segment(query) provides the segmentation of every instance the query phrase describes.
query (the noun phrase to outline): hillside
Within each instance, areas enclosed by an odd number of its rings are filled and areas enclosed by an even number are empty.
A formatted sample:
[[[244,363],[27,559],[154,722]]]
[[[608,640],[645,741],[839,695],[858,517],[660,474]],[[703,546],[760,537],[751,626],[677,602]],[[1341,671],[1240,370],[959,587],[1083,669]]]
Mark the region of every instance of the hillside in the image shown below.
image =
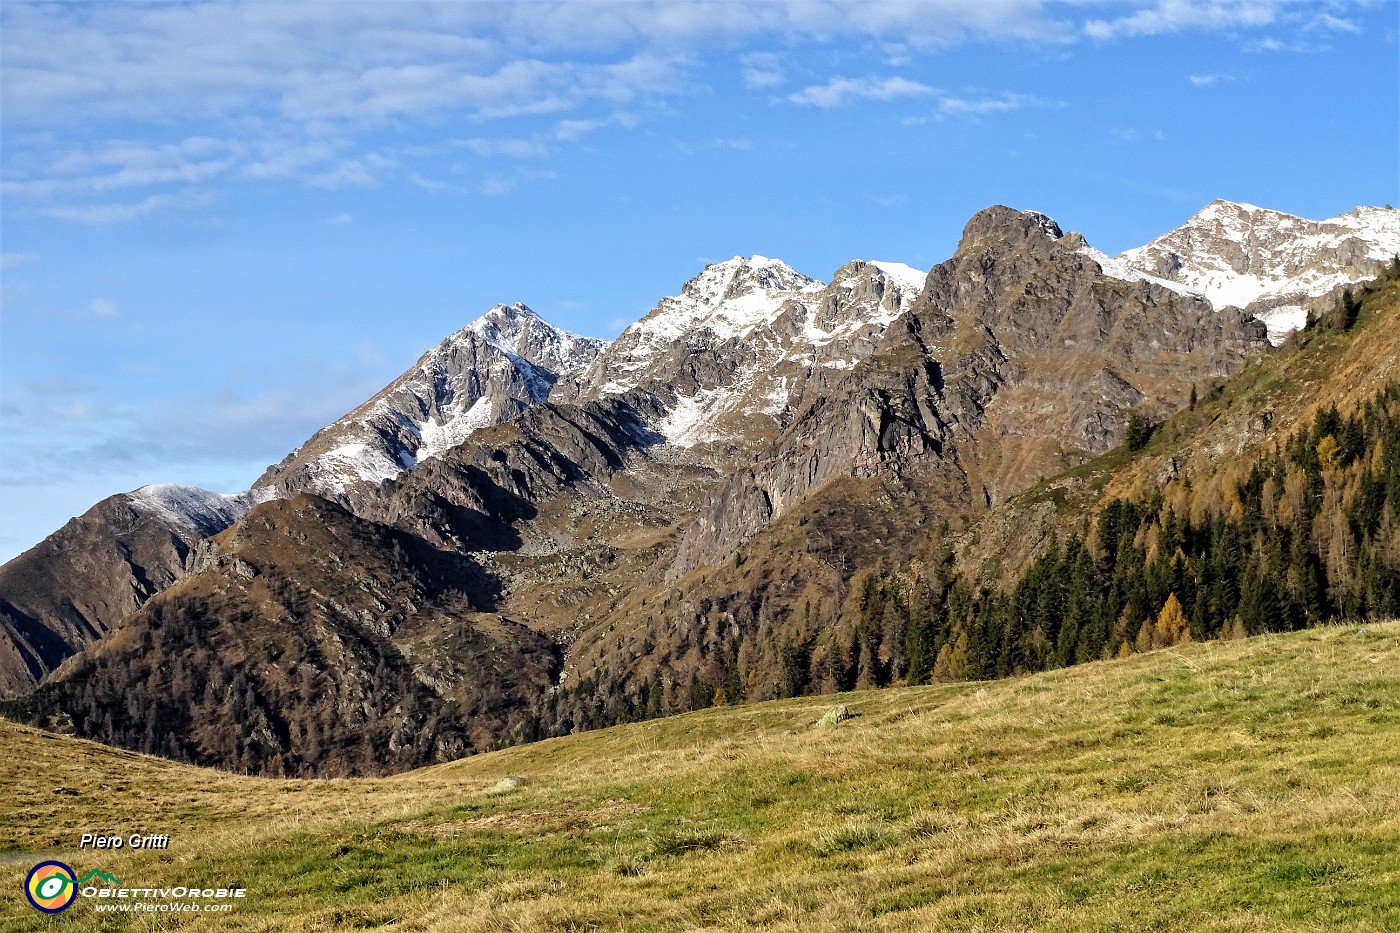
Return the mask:
[[[806,698],[711,710],[541,742],[383,779],[319,781],[253,779],[184,766],[1,722],[0,885],[14,893],[40,856],[64,858],[81,873],[100,867],[129,885],[242,884],[249,897],[217,920],[161,915],[159,929],[280,930],[803,930],[1390,930],[1400,925],[1400,762],[1400,622],[1193,645],[1011,680],[865,692],[838,698],[859,716],[836,727],[813,725],[834,698]],[[169,832],[165,852],[74,853],[80,832]],[[56,921],[69,931],[150,928],[151,918],[102,918],[81,901]],[[0,928],[46,931],[56,926],[12,894],[0,902]],[[512,773],[529,782],[506,792],[492,792]]]

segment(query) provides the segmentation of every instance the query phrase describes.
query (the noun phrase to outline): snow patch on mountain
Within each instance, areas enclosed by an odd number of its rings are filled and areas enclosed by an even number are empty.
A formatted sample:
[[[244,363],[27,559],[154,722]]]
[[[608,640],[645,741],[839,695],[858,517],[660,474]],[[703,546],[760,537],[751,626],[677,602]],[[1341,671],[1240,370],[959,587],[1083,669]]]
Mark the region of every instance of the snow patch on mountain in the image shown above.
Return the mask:
[[[483,395],[464,408],[456,398],[442,407],[443,420],[439,421],[436,415],[416,424],[421,440],[421,445],[416,453],[416,460],[438,457],[465,441],[472,432],[494,423],[490,399]]]
[[[1087,244],[1077,250],[1078,254],[1088,257],[1098,264],[1103,274],[1121,281],[1132,282],[1144,281],[1161,286],[1186,297],[1201,299],[1205,297],[1202,292],[1171,281],[1148,274],[1119,259],[1112,257]]]
[[[594,387],[599,395],[615,395],[634,390],[659,359],[671,353],[676,346],[699,338],[711,343],[745,337],[763,325],[772,325],[787,303],[817,294],[825,285],[802,274],[779,260],[756,255],[747,258],[739,257],[710,265],[684,285],[679,295],[664,297],[652,312],[627,328],[581,379],[585,387]]]
[[[910,303],[921,293],[928,275],[927,271],[918,269],[903,263],[873,260],[868,263],[883,272],[898,284],[900,288],[910,295],[909,299]]]

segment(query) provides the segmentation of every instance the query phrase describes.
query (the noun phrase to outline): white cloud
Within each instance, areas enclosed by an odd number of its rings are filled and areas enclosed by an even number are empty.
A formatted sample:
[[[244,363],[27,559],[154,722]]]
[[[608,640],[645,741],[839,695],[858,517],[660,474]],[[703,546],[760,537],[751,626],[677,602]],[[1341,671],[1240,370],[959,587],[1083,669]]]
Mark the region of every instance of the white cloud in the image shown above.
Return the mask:
[[[549,147],[538,141],[512,137],[500,138],[487,138],[477,137],[461,141],[463,147],[484,158],[499,156],[518,159],[531,159],[545,157],[549,152]]]
[[[1329,50],[1327,45],[1301,40],[1290,40],[1284,41],[1272,36],[1268,36],[1259,40],[1248,43],[1243,47],[1244,51],[1251,53],[1276,52],[1303,54],[1313,54]]]
[[[326,221],[328,225],[335,226],[347,226],[353,224],[354,220],[353,215],[348,212],[340,212],[331,217]]]
[[[98,317],[113,318],[119,316],[120,310],[116,302],[104,297],[96,297],[87,303],[86,309],[88,313]]]
[[[188,190],[183,192],[153,194],[137,201],[125,202],[105,202],[77,205],[65,204],[35,208],[35,213],[45,216],[95,226],[111,225],[170,211],[185,211],[196,210],[211,205],[216,200],[211,192]]]
[[[482,180],[476,189],[479,193],[488,197],[498,197],[506,195],[516,189],[521,182],[535,180],[548,180],[558,178],[557,173],[552,171],[528,171],[522,170],[511,173],[491,175]]]
[[[881,78],[868,77],[862,78],[834,77],[825,84],[811,86],[788,96],[788,100],[799,105],[814,106],[825,109],[837,107],[854,100],[875,100],[886,101],[903,97],[927,96],[935,93],[935,89],[919,82],[897,76]]]
[[[1095,19],[1087,21],[1083,27],[1084,33],[1094,39],[1105,40],[1124,37],[1148,36],[1189,31],[1211,31],[1268,26],[1279,18],[1282,3],[1277,0],[1159,0],[1151,6],[1112,20]]]
[[[932,121],[941,121],[963,118],[975,119],[981,117],[1012,112],[1028,108],[1054,108],[1064,106],[1063,102],[1017,93],[1004,93],[996,95],[964,96],[940,95],[932,114],[909,116],[901,120],[902,125],[909,126],[925,125]]]
[[[1124,142],[1138,142],[1148,140],[1163,141],[1167,138],[1165,132],[1159,128],[1149,130],[1145,129],[1125,127],[1110,129],[1110,135],[1114,138]]]
[[[937,115],[940,119],[963,117],[974,117],[1015,111],[1030,106],[1058,106],[1056,102],[1049,102],[1029,95],[1010,93],[994,96],[968,97],[941,97],[938,102]]]
[[[1333,31],[1356,34],[1361,32],[1361,27],[1353,21],[1335,16],[1323,11],[1315,20],[1317,26]]]
[[[556,139],[563,141],[573,142],[601,129],[612,126],[620,126],[626,128],[635,128],[640,122],[636,114],[622,110],[606,117],[561,120],[555,124],[553,132]]]
[[[98,194],[130,188],[177,184],[190,185],[205,181],[230,169],[237,161],[238,144],[204,137],[191,137],[179,143],[154,145],[131,141],[109,141],[89,150],[72,150],[53,156],[40,178],[12,178],[0,184],[0,190],[6,197],[34,201],[43,201],[83,194]]]
[[[35,252],[0,252],[0,271],[13,271],[28,267],[38,262],[41,256]]]
[[[1221,83],[1230,82],[1236,80],[1235,76],[1227,74],[1193,74],[1188,77],[1189,82],[1195,87],[1200,88],[1209,88]]]
[[[741,57],[740,61],[744,85],[750,89],[760,89],[773,87],[782,83],[785,79],[785,74],[781,66],[779,56],[773,53],[751,53]]]

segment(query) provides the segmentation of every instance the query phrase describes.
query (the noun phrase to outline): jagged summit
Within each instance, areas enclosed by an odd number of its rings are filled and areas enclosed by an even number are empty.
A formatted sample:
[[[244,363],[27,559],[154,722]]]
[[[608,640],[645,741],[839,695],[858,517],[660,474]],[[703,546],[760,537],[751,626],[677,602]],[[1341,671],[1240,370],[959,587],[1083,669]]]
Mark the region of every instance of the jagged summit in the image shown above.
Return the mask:
[[[572,384],[561,383],[554,393],[558,399],[626,397],[650,414],[651,426],[675,446],[686,448],[713,442],[743,446],[780,429],[792,416],[808,387],[849,370],[868,357],[883,330],[911,305],[922,289],[926,273],[901,263],[852,261],[836,271],[829,285],[796,271],[783,261],[755,254],[711,264],[631,326]]]
[[[755,254],[746,258],[739,256],[706,266],[700,273],[682,285],[682,295],[708,305],[758,292],[776,292],[805,289],[814,286],[820,287],[821,283],[798,272],[783,261]]]
[[[987,239],[1020,240],[1032,235],[1042,235],[1059,240],[1064,234],[1057,222],[1044,213],[1016,209],[1003,205],[995,205],[977,212],[966,223],[963,233],[963,244]]]
[[[523,303],[497,305],[423,355],[416,364],[361,406],[322,430],[282,462],[270,468],[254,487],[271,487],[279,495],[308,490],[350,505],[369,488],[403,473],[424,459],[437,457],[464,441],[473,431],[504,421],[545,400],[559,378],[583,370],[607,345],[607,341],[579,336],[550,324]]]
[[[548,370],[556,377],[570,373],[588,363],[609,341],[579,335],[551,324],[521,301],[507,305],[498,303],[460,332],[475,334],[502,351],[513,354],[530,363]]]

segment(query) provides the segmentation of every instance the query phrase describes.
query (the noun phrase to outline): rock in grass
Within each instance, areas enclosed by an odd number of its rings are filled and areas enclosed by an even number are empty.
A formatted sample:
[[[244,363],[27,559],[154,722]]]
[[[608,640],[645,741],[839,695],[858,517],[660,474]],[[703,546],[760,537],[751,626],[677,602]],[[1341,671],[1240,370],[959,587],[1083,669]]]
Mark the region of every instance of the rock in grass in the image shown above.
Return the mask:
[[[507,775],[500,780],[492,789],[489,793],[496,794],[507,794],[529,783],[528,779],[522,776],[516,775]]]
[[[833,726],[854,718],[854,714],[844,705],[837,705],[827,709],[817,723],[817,727]]]

